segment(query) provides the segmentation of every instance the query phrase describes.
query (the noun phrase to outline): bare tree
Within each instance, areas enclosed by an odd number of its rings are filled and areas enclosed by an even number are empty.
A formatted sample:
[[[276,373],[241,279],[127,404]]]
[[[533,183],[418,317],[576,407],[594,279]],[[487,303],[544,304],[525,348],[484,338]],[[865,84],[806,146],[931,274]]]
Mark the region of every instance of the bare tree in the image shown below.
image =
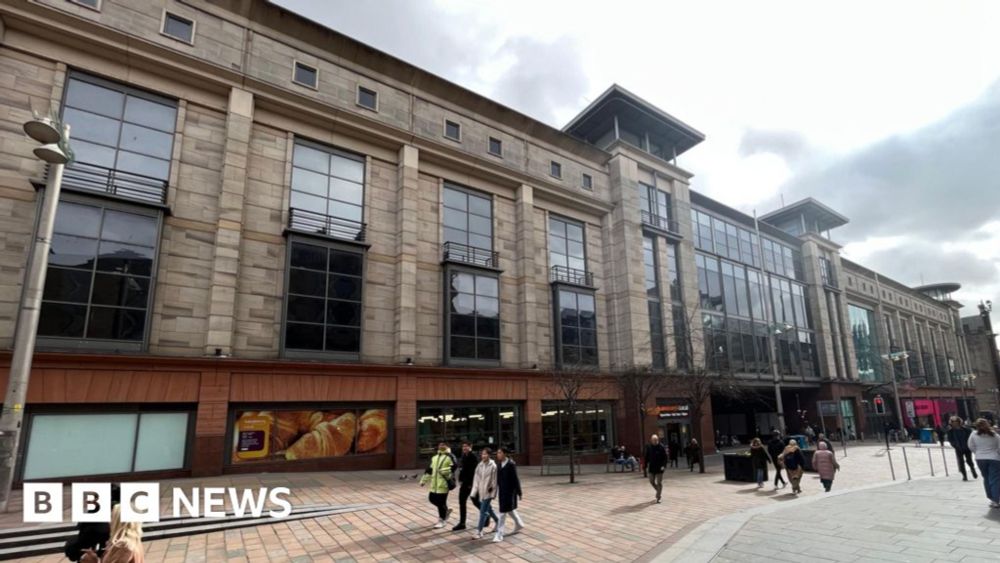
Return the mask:
[[[664,383],[666,374],[663,370],[652,368],[648,366],[632,366],[621,370],[615,374],[615,380],[626,403],[631,402],[631,408],[634,408],[639,420],[639,443],[640,449],[646,440],[646,419],[649,409],[654,406],[656,393]]]
[[[606,388],[607,378],[601,376],[597,366],[577,365],[554,368],[550,374],[551,385],[554,392],[568,413],[568,448],[570,479],[570,483],[575,483],[575,471],[576,413],[582,403],[594,399]]]

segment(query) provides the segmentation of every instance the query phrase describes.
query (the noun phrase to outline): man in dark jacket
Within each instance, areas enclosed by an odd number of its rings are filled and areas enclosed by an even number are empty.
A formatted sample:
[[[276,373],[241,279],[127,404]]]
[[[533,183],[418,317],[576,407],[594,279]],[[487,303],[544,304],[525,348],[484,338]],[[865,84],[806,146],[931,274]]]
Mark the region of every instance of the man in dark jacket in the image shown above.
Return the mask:
[[[497,449],[496,459],[498,467],[497,472],[497,498],[500,515],[493,542],[502,542],[504,537],[505,521],[509,513],[514,520],[515,526],[511,534],[516,534],[523,529],[524,523],[517,511],[518,500],[522,497],[521,486],[514,461],[508,457],[508,448],[501,447]]]
[[[971,451],[968,446],[968,442],[971,430],[963,425],[961,419],[953,415],[949,421],[950,427],[947,433],[947,440],[954,449],[959,469],[963,477],[963,481],[968,481],[965,465],[967,463],[971,470],[974,479],[978,478],[977,472],[973,463]]]
[[[647,474],[651,485],[656,492],[655,503],[661,503],[663,474],[668,460],[668,454],[666,449],[659,441],[659,436],[655,434],[651,436],[651,442],[646,448],[644,457],[646,465]]]
[[[467,502],[471,494],[474,476],[479,460],[475,453],[473,453],[471,442],[465,441],[462,445],[462,453],[461,457],[458,461],[458,471],[457,478],[459,489],[459,503],[460,515],[459,522],[453,527],[453,531],[458,531],[466,529],[467,506]]]
[[[110,524],[106,522],[82,522],[77,524],[78,532],[76,536],[69,539],[64,547],[64,554],[71,561],[79,561],[83,555],[83,550],[98,548],[96,553],[99,557],[103,557],[104,550],[110,537]],[[120,487],[116,484],[111,484],[111,498],[112,506],[120,503]]]
[[[775,469],[775,478],[773,482],[777,491],[779,480],[783,489],[787,484],[782,475],[782,470],[779,458],[784,449],[786,442],[776,430],[767,445],[768,452]]]

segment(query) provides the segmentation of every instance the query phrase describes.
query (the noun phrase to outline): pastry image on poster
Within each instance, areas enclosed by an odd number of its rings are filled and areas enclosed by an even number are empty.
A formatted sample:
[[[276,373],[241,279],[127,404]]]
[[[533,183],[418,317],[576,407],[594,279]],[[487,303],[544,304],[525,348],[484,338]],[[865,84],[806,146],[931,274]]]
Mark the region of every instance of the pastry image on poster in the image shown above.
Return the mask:
[[[338,409],[330,410],[305,409],[301,410],[240,411],[233,430],[232,463],[259,461],[300,460],[336,457],[357,454],[387,453],[389,428],[388,409]]]

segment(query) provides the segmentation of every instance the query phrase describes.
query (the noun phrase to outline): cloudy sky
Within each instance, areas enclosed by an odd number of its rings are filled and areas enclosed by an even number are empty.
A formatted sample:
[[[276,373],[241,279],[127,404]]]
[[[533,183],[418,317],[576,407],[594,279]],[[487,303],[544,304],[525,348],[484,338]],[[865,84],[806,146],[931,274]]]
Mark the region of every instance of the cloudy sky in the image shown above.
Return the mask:
[[[454,0],[278,0],[281,5],[559,128],[612,83],[620,84],[705,133],[708,140],[680,157],[679,164],[694,173],[693,188],[740,209],[762,213],[812,195],[850,218],[852,223],[831,233],[847,256],[907,284],[960,281],[967,316],[981,298],[1000,302],[1000,70],[1000,1],[925,1],[916,0],[820,3],[793,1],[539,1],[478,2]]]

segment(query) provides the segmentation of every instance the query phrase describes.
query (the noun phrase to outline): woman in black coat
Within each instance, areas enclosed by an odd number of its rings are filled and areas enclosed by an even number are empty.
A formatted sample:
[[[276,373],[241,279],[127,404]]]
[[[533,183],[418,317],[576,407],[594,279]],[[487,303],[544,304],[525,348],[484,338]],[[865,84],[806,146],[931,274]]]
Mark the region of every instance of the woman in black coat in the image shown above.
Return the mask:
[[[517,503],[522,495],[521,486],[514,461],[508,457],[508,450],[502,447],[497,449],[497,497],[500,515],[493,542],[502,542],[504,537],[504,530],[505,522],[508,512],[514,520],[515,527],[511,534],[517,534],[524,526],[523,521],[517,512]]]

